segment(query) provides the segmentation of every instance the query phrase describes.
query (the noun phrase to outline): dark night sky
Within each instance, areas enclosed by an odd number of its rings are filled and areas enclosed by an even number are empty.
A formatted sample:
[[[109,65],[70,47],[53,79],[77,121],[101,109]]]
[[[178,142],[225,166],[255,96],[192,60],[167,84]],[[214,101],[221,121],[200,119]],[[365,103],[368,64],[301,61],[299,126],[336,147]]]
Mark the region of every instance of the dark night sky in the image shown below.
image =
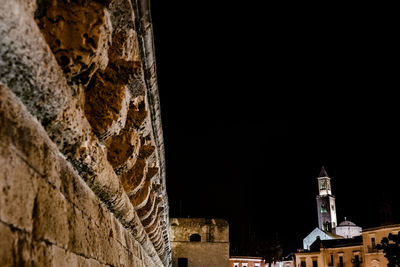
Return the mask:
[[[391,17],[375,6],[330,6],[277,3],[260,6],[265,1],[220,1],[211,2],[153,0],[151,4],[166,153],[167,181],[171,217],[223,217],[230,223],[230,238],[233,245],[248,238],[249,226],[261,240],[277,235],[286,251],[301,246],[301,241],[317,224],[316,201],[318,174],[323,164],[332,179],[333,193],[336,197],[339,223],[345,217],[363,227],[379,225],[378,202],[385,197],[392,203],[394,215],[398,217],[397,188],[394,183],[398,179],[397,168],[399,160],[398,98],[394,96],[394,89],[398,89],[397,69],[393,67],[394,61],[398,66],[398,54],[394,54],[395,38]]]

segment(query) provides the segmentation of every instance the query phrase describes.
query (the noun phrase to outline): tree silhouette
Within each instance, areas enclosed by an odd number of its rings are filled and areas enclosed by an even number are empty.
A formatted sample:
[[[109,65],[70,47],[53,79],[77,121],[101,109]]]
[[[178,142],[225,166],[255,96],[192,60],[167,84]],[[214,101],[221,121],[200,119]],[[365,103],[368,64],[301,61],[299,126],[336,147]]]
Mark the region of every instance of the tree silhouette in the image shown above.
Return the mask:
[[[383,250],[383,252],[388,261],[388,267],[399,267],[400,265],[400,232],[399,230],[398,234],[394,234],[390,233],[388,237],[384,237],[381,242],[381,243],[376,246],[378,250]]]
[[[270,267],[272,265],[271,264],[281,260],[282,256],[282,250],[278,242],[274,240],[268,240],[270,241],[259,242],[256,247],[256,256],[262,257],[265,262],[269,264]]]

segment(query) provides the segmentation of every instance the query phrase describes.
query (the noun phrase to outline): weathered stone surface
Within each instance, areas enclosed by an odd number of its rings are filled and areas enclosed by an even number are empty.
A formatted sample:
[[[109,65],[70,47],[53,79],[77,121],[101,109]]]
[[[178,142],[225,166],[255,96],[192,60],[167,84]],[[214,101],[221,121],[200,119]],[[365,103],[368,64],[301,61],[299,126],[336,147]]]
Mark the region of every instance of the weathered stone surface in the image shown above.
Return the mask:
[[[112,24],[113,29],[126,30],[134,29],[135,27],[135,16],[134,9],[132,5],[132,3],[136,3],[134,1],[126,0],[115,0],[110,3],[109,7]]]
[[[150,194],[151,189],[150,187],[151,181],[146,179],[143,185],[139,190],[130,196],[130,200],[133,206],[137,209],[139,209],[146,205],[148,199]]]
[[[62,248],[61,248],[57,246],[52,246],[51,250],[52,252],[52,257],[53,261],[52,262],[53,266],[67,267],[68,266],[78,266],[78,257],[76,254],[70,253]]]
[[[171,240],[173,256],[173,263],[174,265],[178,263],[178,258],[186,256],[193,266],[229,266],[229,225],[225,220],[221,219],[189,218],[172,218],[170,223],[171,227]],[[200,242],[190,242],[190,236],[193,234],[198,234],[201,238]]]
[[[14,243],[17,237],[15,233],[12,232],[10,228],[6,225],[4,223],[0,222],[0,237],[1,235],[0,242],[0,262],[4,267],[11,266],[15,266],[14,249]]]
[[[51,250],[50,246],[48,245],[44,242],[33,242],[34,245],[32,247],[34,248],[30,248],[32,256],[31,254],[32,265],[35,266],[51,266],[52,259]]]
[[[14,239],[15,264],[30,265],[34,263],[60,265],[118,264],[152,266],[170,265],[167,224],[168,218],[161,124],[159,111],[152,43],[147,6],[144,1],[116,0],[64,0],[22,1],[0,0],[0,90],[0,163],[6,167],[0,169],[0,189],[5,193],[0,196],[0,220],[7,227],[18,233]],[[159,215],[163,218],[157,226],[149,219],[158,206],[164,206]],[[66,261],[54,262],[53,253],[65,256]],[[151,237],[145,231],[151,226],[153,231]],[[156,202],[157,195],[165,200]],[[166,246],[160,243],[161,237]]]
[[[31,113],[35,115],[39,120],[45,124],[59,113],[66,106],[66,100],[64,96],[69,90],[62,75],[59,67],[53,59],[53,55],[48,47],[46,42],[41,38],[41,33],[30,14],[26,14],[26,6],[21,4],[17,1],[2,0],[0,12],[0,50],[0,83],[6,85],[18,96]]]
[[[140,71],[141,65],[141,59],[139,49],[139,44],[137,39],[137,35],[136,31],[131,28],[126,29],[119,29],[113,33],[112,40],[112,45],[109,51],[109,56],[115,61],[122,60],[128,62],[134,62],[134,68],[135,72]]]
[[[67,248],[68,242],[68,223],[67,202],[62,194],[51,187],[46,181],[38,180],[39,184],[37,196],[34,202],[33,218],[34,220],[34,227],[33,232],[36,240],[46,240],[59,246]]]
[[[78,209],[72,206],[68,206],[68,223],[69,241],[68,246],[69,250],[77,254],[88,255],[94,257],[98,251],[98,250],[95,238],[96,232],[91,233],[92,230],[94,230],[94,226],[93,222],[84,217],[84,214]]]
[[[34,202],[37,192],[37,180],[38,174],[19,157],[17,156],[16,152],[5,146],[5,143],[0,142],[0,193],[3,197],[0,198],[0,220],[7,223],[28,231],[32,231],[33,225],[32,219],[34,208]]]
[[[144,183],[145,174],[147,171],[147,164],[146,160],[142,159],[137,159],[133,167],[127,172],[121,175],[121,180],[123,185],[126,192],[130,192],[134,193],[138,191],[140,189],[140,185]],[[135,192],[131,191],[135,190]]]
[[[113,167],[117,172],[125,163],[128,167],[128,161],[135,161],[139,151],[140,143],[140,136],[138,132],[132,131],[127,131],[123,130],[120,134],[111,138],[109,143],[107,147],[108,147],[108,152],[107,156],[108,160]]]
[[[156,196],[153,190],[150,193],[149,199],[146,204],[146,205],[142,207],[143,208],[137,210],[138,215],[142,221],[148,217],[149,217],[154,208],[154,207],[156,204]]]
[[[126,255],[136,255],[136,260],[130,261],[128,265],[141,259],[146,253],[141,252],[141,246],[128,231],[115,218],[83,182],[70,164],[66,162],[64,158],[54,153],[55,146],[51,145],[50,140],[38,134],[43,130],[32,122],[29,129],[33,133],[32,140],[27,144],[34,144],[36,139],[40,137],[42,144],[41,149],[48,150],[51,159],[59,172],[54,171],[41,175],[35,171],[35,167],[29,163],[28,159],[23,160],[16,156],[24,154],[16,149],[14,154],[8,146],[1,145],[0,161],[8,163],[7,160],[12,161],[19,170],[27,169],[29,174],[22,177],[34,183],[40,185],[32,188],[33,197],[24,199],[24,206],[33,208],[26,221],[35,223],[33,228],[25,227],[27,231],[32,231],[31,235],[22,234],[14,238],[16,245],[13,251],[19,255],[15,260],[19,263],[24,263],[32,262],[48,266],[48,262],[54,261],[51,250],[48,245],[40,241],[36,242],[35,239],[53,243],[59,248],[68,248],[68,253],[66,257],[66,262],[56,262],[56,264],[70,264],[78,260],[78,264],[95,263],[100,266],[105,263],[112,264],[118,264],[119,258],[132,259]],[[0,106],[9,111],[12,110],[10,105],[13,99],[9,97],[1,98]],[[11,128],[19,124],[10,124],[10,113],[3,112],[0,121],[7,122]],[[86,257],[93,257],[97,261],[88,261],[81,257],[72,254],[86,255]],[[8,169],[1,169],[2,174],[1,185],[8,181],[3,173]],[[45,161],[38,161],[37,166],[41,168],[49,163]],[[13,117],[17,120],[25,117],[20,114],[14,113]],[[1,201],[9,201],[8,195],[2,195]],[[2,96],[6,95],[6,88],[0,87]],[[36,146],[29,145],[35,152]],[[118,239],[115,232],[121,233]],[[36,151],[40,156],[43,151]],[[26,193],[20,189],[18,193]],[[63,253],[61,249],[56,253]],[[15,148],[20,146],[17,142]],[[24,110],[18,110],[24,114]],[[28,145],[23,149],[29,149]],[[19,172],[13,172],[16,176]],[[120,249],[129,250],[124,252]],[[36,134],[34,128],[38,129]],[[115,255],[119,255],[117,259]]]
[[[97,72],[86,93],[85,108],[86,117],[87,117],[95,133],[101,138],[105,138],[111,135],[118,134],[120,129],[124,127],[127,115],[130,97],[130,96],[127,86],[116,81],[107,78],[107,76]],[[105,71],[114,72],[113,70],[108,69]]]
[[[84,73],[87,81],[97,69],[104,69],[108,63],[108,47],[111,43],[111,22],[104,3],[93,1],[67,1],[61,0],[55,1],[45,0],[39,2],[40,4],[36,17],[38,24],[58,63],[62,67],[68,78]]]

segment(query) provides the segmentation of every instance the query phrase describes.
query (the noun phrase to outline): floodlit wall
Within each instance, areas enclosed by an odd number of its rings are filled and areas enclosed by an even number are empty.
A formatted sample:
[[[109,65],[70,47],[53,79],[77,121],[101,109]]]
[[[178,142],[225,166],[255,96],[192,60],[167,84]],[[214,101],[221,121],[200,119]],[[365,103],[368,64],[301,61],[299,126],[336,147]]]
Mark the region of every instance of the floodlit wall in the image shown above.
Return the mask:
[[[336,235],[337,235],[341,236],[345,238],[354,238],[352,237],[360,236],[362,232],[362,228],[354,225],[355,226],[340,226],[336,227],[335,231]]]
[[[261,257],[252,257],[244,256],[242,257],[238,256],[234,256],[230,258],[230,262],[229,267],[264,267],[269,264],[265,264]],[[275,264],[272,266],[269,267],[283,267],[279,265],[277,265],[279,264]]]
[[[364,229],[362,233],[363,243],[364,259],[366,267],[378,267],[387,266],[388,260],[386,259],[382,250],[379,251],[375,246],[380,243],[384,237],[388,237],[390,233],[394,234],[398,234],[400,230],[400,224],[394,225],[389,225],[372,228]]]
[[[332,235],[329,235],[320,229],[319,228],[315,228],[308,236],[303,239],[303,248],[308,250],[313,242],[315,242],[318,236],[321,240],[325,240],[334,239],[336,238]]]
[[[179,258],[183,259],[187,259],[188,266],[192,267],[213,266],[229,267],[229,228],[228,224],[225,220],[221,219],[186,218],[170,218],[171,232],[171,244],[172,250],[173,266],[178,266]],[[194,235],[199,235],[200,239],[194,239],[199,241],[190,241]]]
[[[164,149],[161,125],[152,32],[148,0],[129,0],[0,0],[0,130],[0,266],[27,265],[52,266],[171,266],[171,254],[168,226],[168,203],[165,185]]]

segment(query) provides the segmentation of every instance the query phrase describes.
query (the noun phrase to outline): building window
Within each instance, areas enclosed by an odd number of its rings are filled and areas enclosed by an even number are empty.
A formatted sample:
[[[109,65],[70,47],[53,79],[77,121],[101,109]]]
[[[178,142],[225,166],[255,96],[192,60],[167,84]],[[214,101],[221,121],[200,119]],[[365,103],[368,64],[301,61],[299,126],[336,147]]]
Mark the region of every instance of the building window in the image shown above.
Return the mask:
[[[354,267],[360,267],[361,265],[361,261],[359,255],[354,255],[353,264],[354,262]]]
[[[371,247],[374,248],[376,247],[376,244],[375,237],[371,237]]]
[[[234,267],[239,267],[239,263],[234,263]]]
[[[306,267],[306,262],[303,258],[301,261],[301,265],[300,266],[302,267]]]
[[[341,254],[339,257],[339,267],[344,267],[343,258],[343,257]]]
[[[328,265],[330,266],[334,266],[334,255],[332,254],[330,254],[330,260]]]
[[[259,263],[255,263],[255,267],[260,267],[260,264]]]
[[[321,213],[327,213],[327,208],[325,203],[321,203]]]
[[[201,242],[201,236],[198,234],[192,234],[190,237],[190,242]]]
[[[186,258],[178,258],[178,267],[188,267],[188,259]]]
[[[242,267],[247,267],[248,265],[248,263],[242,263]]]
[[[331,232],[332,228],[331,227],[331,223],[328,221],[323,224],[324,228],[325,231],[330,232]]]

